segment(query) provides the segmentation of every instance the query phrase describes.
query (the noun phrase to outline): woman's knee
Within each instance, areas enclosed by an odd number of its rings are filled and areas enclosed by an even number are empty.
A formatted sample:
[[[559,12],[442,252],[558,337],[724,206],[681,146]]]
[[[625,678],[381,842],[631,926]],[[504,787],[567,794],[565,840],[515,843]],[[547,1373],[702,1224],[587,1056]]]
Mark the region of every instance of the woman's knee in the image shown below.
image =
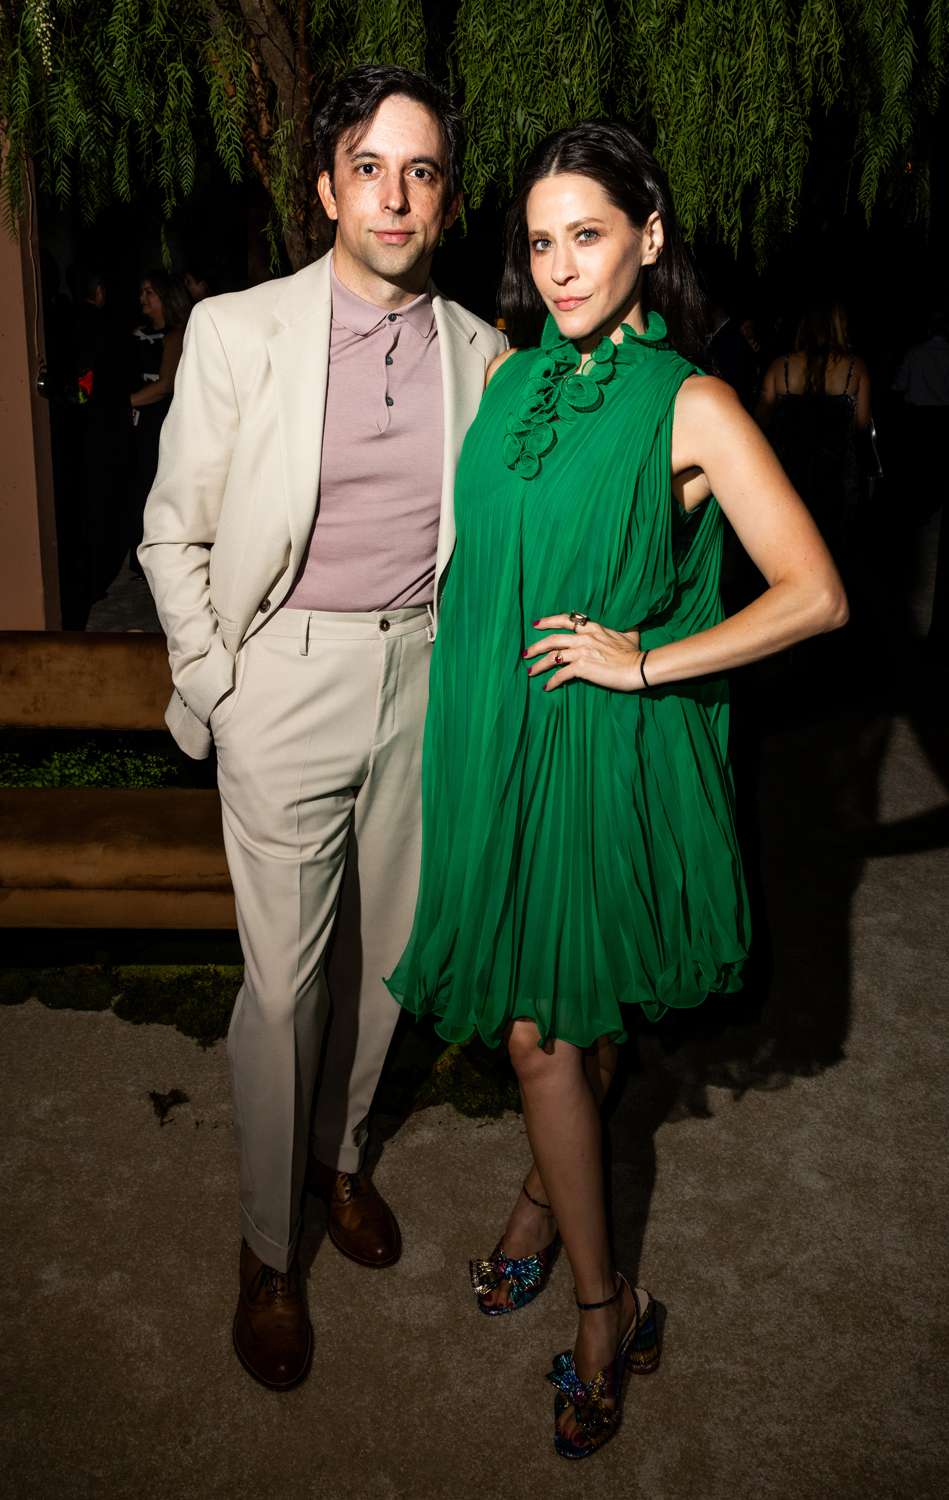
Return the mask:
[[[542,1045],[539,1032],[533,1021],[514,1021],[508,1035],[508,1049],[512,1064],[520,1082],[528,1083],[558,1076],[573,1066],[582,1066],[582,1058],[578,1050],[560,1042],[555,1042]]]

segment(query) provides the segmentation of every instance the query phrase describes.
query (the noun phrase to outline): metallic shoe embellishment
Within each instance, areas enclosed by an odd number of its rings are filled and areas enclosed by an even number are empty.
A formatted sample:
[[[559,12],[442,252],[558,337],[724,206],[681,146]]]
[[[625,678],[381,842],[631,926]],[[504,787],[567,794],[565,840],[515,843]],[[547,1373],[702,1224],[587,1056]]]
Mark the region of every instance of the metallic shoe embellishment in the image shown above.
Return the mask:
[[[572,1350],[567,1350],[555,1356],[552,1369],[546,1378],[557,1388],[554,1403],[554,1444],[556,1452],[562,1457],[575,1460],[591,1456],[616,1434],[621,1422],[623,1377],[627,1370],[642,1374],[651,1373],[658,1367],[660,1356],[655,1304],[650,1297],[641,1312],[639,1294],[634,1291],[637,1310],[636,1318],[622,1340],[612,1361],[588,1382],[581,1381],[576,1371]],[[560,1422],[568,1407],[572,1405],[578,1426],[572,1437],[560,1432]]]
[[[555,1236],[550,1244],[532,1256],[516,1259],[504,1256],[500,1242],[489,1259],[471,1260],[470,1265],[471,1282],[477,1297],[480,1311],[489,1316],[508,1314],[527,1306],[545,1287],[559,1248],[559,1236]],[[509,1290],[506,1302],[496,1305],[486,1305],[484,1299],[498,1288],[503,1282],[509,1282]]]

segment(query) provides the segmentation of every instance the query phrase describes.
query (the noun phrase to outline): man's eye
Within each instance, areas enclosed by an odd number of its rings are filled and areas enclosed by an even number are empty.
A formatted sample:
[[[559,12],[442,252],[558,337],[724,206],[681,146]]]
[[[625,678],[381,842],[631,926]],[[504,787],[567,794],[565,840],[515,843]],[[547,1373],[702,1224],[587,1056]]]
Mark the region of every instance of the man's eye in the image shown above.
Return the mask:
[[[432,174],[430,170],[422,167],[415,167],[413,171],[412,175],[421,180],[431,180]]]
[[[371,163],[360,163],[357,169],[357,173],[365,176],[369,175],[375,171],[375,166]]]

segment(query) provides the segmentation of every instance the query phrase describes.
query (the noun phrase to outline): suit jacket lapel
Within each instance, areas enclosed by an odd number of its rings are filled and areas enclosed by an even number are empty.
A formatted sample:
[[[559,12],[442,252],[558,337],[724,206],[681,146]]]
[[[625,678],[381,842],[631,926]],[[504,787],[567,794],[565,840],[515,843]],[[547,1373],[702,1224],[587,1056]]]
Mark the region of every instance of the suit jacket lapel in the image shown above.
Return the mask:
[[[276,389],[276,397],[291,545],[290,578],[295,577],[309,539],[317,506],[329,356],[331,313],[330,258],[328,254],[293,277],[275,310],[275,317],[283,327],[267,342]]]
[[[454,499],[455,471],[464,437],[477,411],[483,391],[487,359],[477,342],[477,328],[466,320],[455,306],[433,291],[433,308],[438,332],[442,374],[444,438],[442,492],[436,567],[435,611],[437,616],[439,582],[449,562],[455,544]]]

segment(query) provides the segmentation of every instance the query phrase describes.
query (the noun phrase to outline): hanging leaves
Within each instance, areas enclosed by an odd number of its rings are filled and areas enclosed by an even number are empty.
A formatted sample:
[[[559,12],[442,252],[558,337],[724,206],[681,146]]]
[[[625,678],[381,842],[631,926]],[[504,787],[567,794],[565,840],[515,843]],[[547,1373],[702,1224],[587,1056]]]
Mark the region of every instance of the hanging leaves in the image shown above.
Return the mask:
[[[24,161],[32,156],[44,185],[63,200],[74,195],[90,219],[113,197],[127,201],[140,189],[158,190],[166,217],[194,189],[201,151],[213,150],[233,183],[253,172],[271,197],[274,225],[294,266],[318,252],[324,227],[314,201],[311,119],[333,78],[354,62],[396,62],[448,80],[463,104],[469,128],[464,187],[473,208],[494,190],[504,199],[525,153],[550,129],[615,112],[631,119],[666,168],[687,234],[707,233],[735,248],[747,236],[761,257],[796,222],[817,130],[832,122],[836,145],[852,158],[852,188],[869,219],[882,192],[900,192],[915,215],[927,212],[927,152],[937,148],[930,124],[945,94],[949,60],[948,0],[469,0],[455,0],[452,25],[427,32],[421,0],[0,0],[0,124],[7,148],[0,165],[6,219],[11,226],[24,210]]]

